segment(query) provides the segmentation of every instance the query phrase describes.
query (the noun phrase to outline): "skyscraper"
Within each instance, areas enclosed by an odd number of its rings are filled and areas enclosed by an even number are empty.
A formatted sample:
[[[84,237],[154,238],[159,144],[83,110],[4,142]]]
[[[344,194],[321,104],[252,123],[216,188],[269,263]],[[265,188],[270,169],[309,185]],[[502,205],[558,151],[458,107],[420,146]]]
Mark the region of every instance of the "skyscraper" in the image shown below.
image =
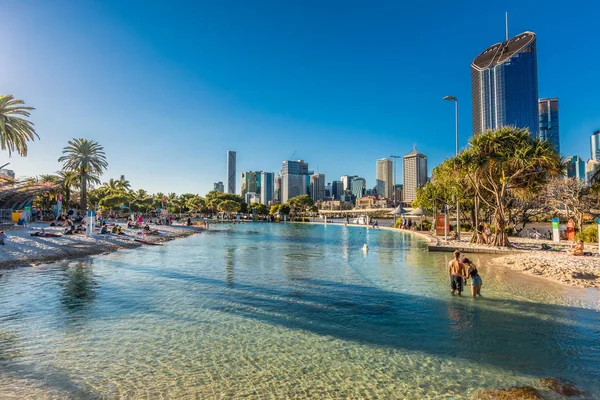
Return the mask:
[[[501,43],[494,44],[475,58],[471,66],[472,86],[473,122],[473,135],[478,134],[488,129],[495,129],[505,126],[515,126],[519,128],[528,128],[533,137],[537,137],[539,128],[538,107],[538,84],[536,42],[536,34],[531,32],[525,32]]]
[[[224,191],[224,186],[223,182],[219,181],[214,183],[214,189],[212,190],[218,191],[216,192],[223,193]]]
[[[276,176],[274,179],[274,202],[279,203],[281,203],[281,195],[282,191],[281,190],[282,184],[282,180],[281,176]]]
[[[559,126],[558,103],[558,98],[544,98],[539,100],[538,104],[539,120],[539,136],[541,140],[546,140],[552,144],[556,151],[560,154]]]
[[[241,174],[241,193],[242,197],[245,197],[247,193],[260,193],[260,181],[261,171],[246,171]]]
[[[591,152],[591,159],[600,161],[600,130],[596,130],[591,136],[590,140]]]
[[[314,202],[321,200],[325,197],[325,174],[312,174],[310,177],[310,196]]]
[[[227,151],[227,193],[236,194],[236,151]]]
[[[377,160],[376,168],[376,186],[378,194],[385,198],[391,198],[393,193],[393,164],[391,160],[387,158]]]
[[[260,177],[261,184],[260,187],[260,200],[262,204],[267,205],[274,200],[274,172],[261,172]]]
[[[292,198],[301,195],[307,194],[308,163],[306,163],[302,160],[297,160],[293,161],[283,161],[282,165],[281,176],[282,183],[281,184],[281,203],[287,203]]]
[[[576,178],[582,182],[586,182],[586,167],[584,161],[578,156],[574,156],[567,158],[567,178]]]
[[[353,176],[345,175],[340,178],[343,184],[343,189],[344,191],[348,191],[351,190],[351,183],[352,179],[356,178],[358,176]]]
[[[344,182],[340,181],[333,181],[332,184],[332,197],[336,200],[340,200],[341,197],[344,193]]]
[[[591,185],[592,183],[592,178],[595,173],[600,167],[600,161],[591,159],[586,163],[585,171],[586,175],[586,184]]]
[[[403,157],[403,202],[408,203],[412,203],[416,198],[416,189],[425,185],[427,181],[427,157],[422,153],[419,152],[415,149]]]
[[[366,185],[366,181],[364,178],[358,177],[353,179],[351,183],[352,195],[357,199],[361,198],[365,195]]]

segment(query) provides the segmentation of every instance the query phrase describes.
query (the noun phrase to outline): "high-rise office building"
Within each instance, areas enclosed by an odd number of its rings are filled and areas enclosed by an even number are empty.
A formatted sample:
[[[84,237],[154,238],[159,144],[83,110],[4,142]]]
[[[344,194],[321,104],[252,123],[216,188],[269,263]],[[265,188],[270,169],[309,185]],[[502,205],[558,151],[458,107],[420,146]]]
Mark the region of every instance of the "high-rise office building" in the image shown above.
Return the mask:
[[[236,194],[236,151],[227,151],[227,193]]]
[[[582,182],[586,182],[586,167],[584,161],[578,156],[574,156],[567,158],[567,178],[576,178]]]
[[[282,184],[282,180],[281,176],[276,176],[274,179],[274,202],[279,203],[281,203],[281,195],[282,191],[281,190]]]
[[[586,184],[591,185],[592,183],[592,178],[595,173],[600,167],[600,160],[595,160],[591,159],[587,161],[586,166],[585,173],[586,171]]]
[[[403,186],[402,184],[398,184],[394,186],[394,191],[393,198],[396,206],[402,203],[403,199]]]
[[[223,182],[219,181],[214,183],[214,189],[212,190],[219,192],[219,193],[223,193],[224,191],[224,186]]]
[[[260,193],[260,181],[261,171],[246,171],[241,174],[241,194],[243,198],[248,193]]]
[[[269,203],[274,201],[274,172],[261,172],[260,177],[260,202],[265,205],[268,205]]]
[[[325,197],[327,198],[331,198],[332,196],[332,185],[331,183],[327,183],[325,186]]]
[[[343,190],[346,191],[350,191],[351,189],[351,183],[352,179],[356,178],[357,176],[354,175],[354,176],[345,175],[340,178],[340,179],[343,184]]]
[[[376,168],[376,183],[377,193],[381,196],[385,198],[391,198],[393,193],[393,162],[387,158],[377,160]]]
[[[310,177],[310,196],[314,202],[321,200],[325,197],[325,174],[311,174]]]
[[[600,161],[600,130],[597,130],[592,134],[590,139],[591,159]]]
[[[539,135],[540,139],[550,142],[558,154],[560,154],[559,126],[558,103],[558,98],[544,98],[538,100],[539,124]]]
[[[340,181],[333,181],[332,184],[332,193],[331,195],[334,199],[339,201],[341,197],[344,193],[344,182]]]
[[[282,181],[281,186],[281,203],[287,203],[292,198],[301,195],[307,194],[308,163],[306,163],[302,160],[297,160],[293,161],[283,161],[282,165],[281,176]]]
[[[363,197],[365,195],[366,187],[366,181],[364,178],[358,177],[352,180],[351,184],[351,188],[352,194],[355,198],[355,199],[359,199]]]
[[[531,32],[526,32],[516,36],[509,40],[495,44],[487,49],[475,58],[471,65],[472,85],[473,127],[473,135],[478,134],[488,129],[495,129],[505,126],[514,126],[518,128],[528,128],[533,138],[537,137],[539,125],[538,110],[538,84],[536,42],[536,35]]]
[[[416,198],[416,189],[425,185],[427,181],[427,157],[422,153],[419,152],[415,149],[403,157],[403,189],[402,194],[404,203],[412,203]]]

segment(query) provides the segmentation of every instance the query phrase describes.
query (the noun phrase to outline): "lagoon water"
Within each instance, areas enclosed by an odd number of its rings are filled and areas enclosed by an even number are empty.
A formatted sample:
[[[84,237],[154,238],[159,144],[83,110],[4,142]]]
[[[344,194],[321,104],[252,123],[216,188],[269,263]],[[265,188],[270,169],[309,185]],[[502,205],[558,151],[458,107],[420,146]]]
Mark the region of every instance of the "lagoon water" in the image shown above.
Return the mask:
[[[537,384],[540,377],[568,378],[594,398],[600,397],[600,303],[597,290],[576,290],[504,269],[488,267],[485,259],[474,257],[484,279],[483,298],[450,297],[446,266],[450,254],[428,253],[424,242],[408,234],[352,227],[259,223],[222,227],[163,245],[120,252],[81,260],[6,271],[0,278],[0,398],[173,398],[200,399],[223,398],[307,398],[456,399],[472,397],[478,389]],[[361,249],[366,242],[370,248],[366,255]]]

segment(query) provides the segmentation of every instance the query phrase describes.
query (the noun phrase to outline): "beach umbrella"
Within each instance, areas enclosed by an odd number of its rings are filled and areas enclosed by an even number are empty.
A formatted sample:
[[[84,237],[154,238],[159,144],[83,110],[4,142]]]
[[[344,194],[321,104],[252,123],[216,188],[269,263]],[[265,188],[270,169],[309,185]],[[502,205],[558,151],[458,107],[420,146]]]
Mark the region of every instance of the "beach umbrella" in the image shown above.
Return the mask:
[[[413,216],[417,217],[430,216],[434,214],[431,211],[425,210],[421,207],[417,207],[419,208],[414,209],[406,214],[409,216]]]
[[[393,210],[388,214],[390,215],[401,215],[406,214],[406,210],[401,206],[399,206]]]

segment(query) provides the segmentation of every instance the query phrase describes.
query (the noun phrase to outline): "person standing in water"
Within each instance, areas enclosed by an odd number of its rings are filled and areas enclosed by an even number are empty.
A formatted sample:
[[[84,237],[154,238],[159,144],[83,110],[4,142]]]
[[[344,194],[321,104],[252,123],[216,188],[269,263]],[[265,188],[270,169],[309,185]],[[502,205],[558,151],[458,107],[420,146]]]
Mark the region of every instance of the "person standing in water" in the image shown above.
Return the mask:
[[[467,275],[466,273],[464,264],[459,261],[460,255],[460,250],[455,250],[453,254],[455,258],[448,264],[448,268],[451,284],[451,294],[454,295],[456,290],[459,296],[462,296],[463,286],[463,279],[467,279]]]
[[[471,279],[471,293],[474,298],[477,295],[481,296],[481,292],[480,294],[482,284],[482,280],[478,273],[476,265],[471,262],[468,258],[463,258],[461,263],[465,266],[468,266],[467,272],[467,276]]]

